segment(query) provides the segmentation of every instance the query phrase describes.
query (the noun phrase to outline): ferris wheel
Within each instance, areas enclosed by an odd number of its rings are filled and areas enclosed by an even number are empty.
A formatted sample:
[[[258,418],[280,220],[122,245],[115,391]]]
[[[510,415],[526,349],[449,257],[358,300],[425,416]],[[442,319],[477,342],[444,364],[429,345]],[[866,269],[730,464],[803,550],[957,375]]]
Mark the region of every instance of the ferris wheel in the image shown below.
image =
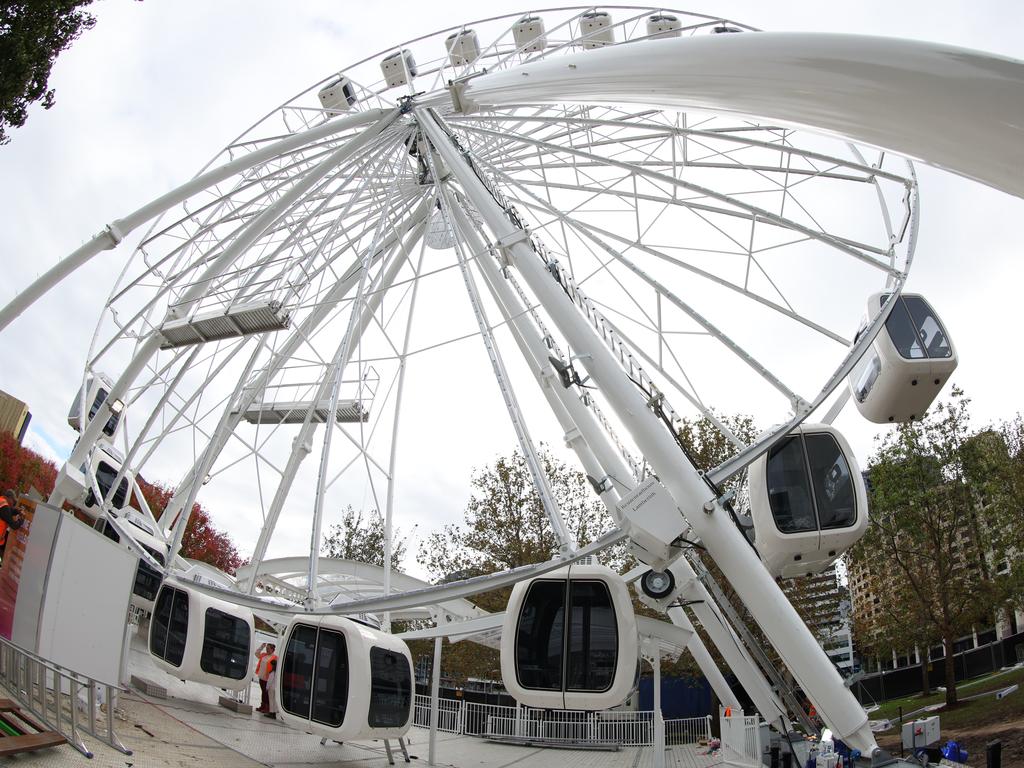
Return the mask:
[[[895,97],[876,99],[873,114],[856,122],[856,89],[812,92],[830,74],[793,67],[790,50],[861,56],[849,41],[779,38],[727,19],[653,8],[608,6],[495,17],[441,30],[340,67],[257,122],[215,156],[193,180],[113,224],[65,262],[55,280],[157,216],[119,272],[104,305],[69,423],[83,433],[51,499],[88,509],[136,544],[147,567],[170,576],[186,566],[175,558],[194,501],[212,498],[244,509],[255,541],[246,576],[195,598],[280,619],[409,610],[441,602],[483,631],[499,625],[454,602],[497,586],[516,584],[501,643],[517,633],[516,613],[540,598],[528,580],[562,573],[565,600],[574,600],[573,581],[608,583],[608,606],[629,605],[624,581],[582,560],[627,537],[641,562],[644,598],[695,637],[676,600],[683,588],[701,590],[708,604],[693,611],[706,629],[719,618],[699,558],[680,557],[683,542],[696,543],[716,562],[826,720],[842,737],[871,746],[866,720],[813,640],[771,579],[820,570],[833,562],[862,533],[868,512],[856,459],[831,422],[849,396],[872,421],[900,421],[921,416],[957,364],[955,350],[935,311],[920,297],[900,295],[913,259],[918,221],[918,181],[903,151],[1000,185],[1002,166],[924,141],[922,150],[904,140],[913,119]],[[380,596],[324,595],[319,550],[325,523],[343,506],[381,511],[391,528],[422,482],[497,421],[525,458],[561,550],[548,564],[430,589],[399,580],[388,539]],[[586,548],[571,539],[538,455],[538,436],[562,436],[608,509],[610,533]],[[786,716],[787,706],[745,654],[729,656],[731,629],[713,638],[767,720]],[[284,522],[287,533],[308,532],[307,566],[290,561],[285,599],[258,578]],[[607,707],[633,680],[618,666],[601,689],[554,687],[535,696],[539,706]],[[734,449],[715,466],[694,466],[678,436],[684,420],[705,418]],[[137,477],[144,474],[177,482],[165,516],[126,509]],[[725,484],[749,471],[754,548],[743,533],[745,509],[727,494]],[[763,431],[753,437],[731,430],[731,414],[754,414]],[[503,645],[503,665],[528,699],[532,694]],[[930,53],[896,47],[892,66]]]

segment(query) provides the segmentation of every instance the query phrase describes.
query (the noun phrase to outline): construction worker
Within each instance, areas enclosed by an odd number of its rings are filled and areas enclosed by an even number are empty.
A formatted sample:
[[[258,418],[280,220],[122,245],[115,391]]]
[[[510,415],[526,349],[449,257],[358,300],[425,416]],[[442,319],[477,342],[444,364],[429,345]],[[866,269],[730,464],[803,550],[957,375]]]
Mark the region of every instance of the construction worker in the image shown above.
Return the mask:
[[[260,707],[255,711],[266,714],[270,712],[269,705],[269,699],[267,682],[271,671],[271,666],[272,662],[276,666],[277,657],[276,652],[276,646],[272,643],[267,643],[260,646],[257,650],[255,654],[257,658],[256,673],[259,683],[261,691],[261,702]]]
[[[24,521],[24,518],[18,507],[16,495],[13,490],[7,490],[0,498],[0,562],[2,562],[7,542],[9,531],[21,528]]]

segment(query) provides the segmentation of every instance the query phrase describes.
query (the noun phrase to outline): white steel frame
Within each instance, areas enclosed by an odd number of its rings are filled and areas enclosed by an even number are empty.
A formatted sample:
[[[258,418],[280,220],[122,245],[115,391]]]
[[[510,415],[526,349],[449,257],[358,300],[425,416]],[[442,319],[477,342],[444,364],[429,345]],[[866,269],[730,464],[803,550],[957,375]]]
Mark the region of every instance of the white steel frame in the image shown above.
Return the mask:
[[[944,46],[832,35],[708,34],[722,19],[679,12],[683,37],[652,41],[643,22],[655,9],[614,6],[616,45],[582,52],[581,8],[551,10],[545,50],[527,54],[512,43],[512,15],[473,22],[482,42],[479,59],[454,68],[439,41],[466,24],[409,41],[420,63],[418,80],[400,93],[384,87],[373,56],[345,70],[360,98],[352,114],[337,116],[318,108],[314,95],[331,75],[272,112],[236,140],[199,176],[113,223],[0,309],[0,329],[85,262],[159,216],[121,271],[96,332],[84,376],[102,368],[119,373],[106,401],[84,431],[68,463],[77,467],[94,451],[114,401],[127,404],[117,436],[126,457],[115,481],[150,467],[172,446],[192,452],[160,525],[175,555],[202,485],[249,465],[262,519],[250,577],[235,591],[199,587],[271,615],[406,610],[475,594],[548,572],[624,539],[616,504],[651,473],[657,475],[681,512],[680,530],[707,550],[832,731],[868,755],[876,749],[866,716],[737,528],[722,488],[777,439],[826,403],[881,328],[912,263],[918,224],[917,182],[912,166],[887,154],[793,132],[795,124],[902,151],[1016,194],[1024,192],[1012,168],[1019,166],[1024,77],[999,79]],[[551,562],[431,588],[392,591],[392,552],[400,420],[410,360],[478,335],[560,549]],[[372,506],[384,510],[386,541],[383,595],[324,605],[318,594],[321,528],[327,496],[357,472],[364,472]],[[609,529],[592,544],[577,549],[542,469],[508,364],[510,348],[525,362],[554,418],[609,514]],[[857,342],[790,295],[774,257],[809,252],[828,264],[865,271],[893,295]],[[315,452],[318,460],[304,605],[285,608],[256,593],[256,578],[306,457]],[[688,337],[711,343],[748,378],[783,398],[774,426],[748,445],[728,429],[697,379],[716,368],[680,345]],[[787,711],[684,556],[671,565],[691,610],[766,719],[784,729]],[[162,323],[250,302],[276,300],[296,321],[288,330],[161,351]],[[787,382],[792,369],[751,343],[735,301],[833,345],[835,364],[812,384]],[[292,399],[337,402],[345,385],[387,414],[349,428],[329,418],[318,445],[312,411],[293,434],[279,425],[242,426],[246,410],[285,391]],[[475,327],[414,344],[417,307],[428,287],[459,272]],[[737,449],[732,457],[713,467],[694,467],[674,435],[687,413],[707,417]],[[825,221],[832,198],[838,206],[871,197],[875,227],[848,233]],[[864,60],[885,67],[884,77],[861,73],[860,95],[840,90],[811,60],[851,67]],[[455,236],[454,260],[428,259],[424,231],[436,208]],[[732,696],[695,632],[688,646],[724,702]],[[666,613],[679,628],[693,631],[686,611],[672,606]],[[366,384],[372,368],[390,368],[372,393]],[[730,276],[719,267],[731,258],[743,267]],[[841,393],[825,418],[830,422],[846,400]],[[993,107],[1006,119],[976,120]],[[687,402],[687,412],[673,410],[668,397]]]

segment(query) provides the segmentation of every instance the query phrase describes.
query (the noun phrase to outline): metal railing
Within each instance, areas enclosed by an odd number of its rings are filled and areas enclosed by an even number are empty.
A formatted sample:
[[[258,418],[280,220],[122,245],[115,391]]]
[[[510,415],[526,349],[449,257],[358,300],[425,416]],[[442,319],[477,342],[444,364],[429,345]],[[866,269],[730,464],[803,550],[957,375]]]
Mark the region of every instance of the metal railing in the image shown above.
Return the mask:
[[[700,718],[670,719],[664,721],[665,725],[665,741],[667,745],[697,744],[703,739],[706,743],[711,737],[711,715]]]
[[[114,731],[114,712],[118,688],[59,666],[0,637],[0,683],[20,707],[47,727],[62,735],[70,745],[88,758],[94,757],[81,736],[86,734],[126,755],[131,755],[132,751],[124,746]]]
[[[549,710],[468,702],[462,700],[441,698],[439,702],[438,730],[447,733],[483,737],[518,737],[556,741],[591,741],[639,747],[654,745],[653,711],[610,711],[592,712],[568,710]],[[694,744],[711,738],[711,717],[702,717],[665,720],[665,740],[668,745]],[[413,723],[419,727],[430,728],[430,696],[416,694]]]
[[[732,768],[759,768],[762,764],[762,750],[760,736],[760,721],[758,716],[735,715],[730,717],[720,717],[723,764]]]

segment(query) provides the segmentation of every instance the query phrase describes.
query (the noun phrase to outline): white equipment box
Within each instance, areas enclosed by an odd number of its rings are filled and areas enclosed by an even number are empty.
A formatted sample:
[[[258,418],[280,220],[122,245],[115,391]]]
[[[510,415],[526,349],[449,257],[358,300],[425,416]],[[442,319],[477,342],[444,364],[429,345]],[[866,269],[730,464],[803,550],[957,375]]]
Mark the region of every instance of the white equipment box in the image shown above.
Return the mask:
[[[937,743],[940,739],[940,718],[936,716],[912,721],[903,724],[902,733],[902,741],[904,749],[909,749],[928,746]]]

